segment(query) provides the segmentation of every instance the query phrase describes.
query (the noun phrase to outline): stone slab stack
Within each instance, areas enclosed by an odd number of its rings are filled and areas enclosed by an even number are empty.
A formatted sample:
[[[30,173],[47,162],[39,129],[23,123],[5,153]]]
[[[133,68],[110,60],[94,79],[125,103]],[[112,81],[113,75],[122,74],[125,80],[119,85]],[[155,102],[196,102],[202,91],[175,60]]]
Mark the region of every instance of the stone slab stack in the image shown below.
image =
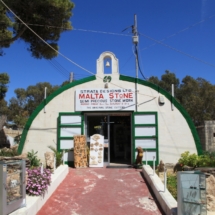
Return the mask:
[[[84,135],[78,135],[74,136],[74,166],[75,168],[86,167],[88,166],[88,159],[86,143],[86,136]]]

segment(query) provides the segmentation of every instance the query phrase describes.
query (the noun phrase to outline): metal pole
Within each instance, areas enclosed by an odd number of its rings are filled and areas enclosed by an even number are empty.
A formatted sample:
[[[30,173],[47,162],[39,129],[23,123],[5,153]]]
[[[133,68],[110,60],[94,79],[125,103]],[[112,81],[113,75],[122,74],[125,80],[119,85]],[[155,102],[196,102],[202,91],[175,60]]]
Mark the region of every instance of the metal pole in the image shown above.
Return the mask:
[[[70,72],[70,83],[73,82],[74,78],[74,73],[72,72]]]
[[[56,157],[54,157],[54,173],[56,169]]]
[[[63,166],[64,164],[64,160],[65,150],[63,150],[62,160]]]
[[[44,98],[45,101],[46,99],[47,87],[45,87]],[[44,106],[44,113],[46,113],[45,107],[46,103]]]
[[[147,150],[146,152],[146,166],[147,164]]]
[[[172,112],[174,109],[173,99],[174,97],[174,84],[172,84]]]
[[[136,74],[135,89],[135,95],[136,99],[135,100],[135,110],[137,113],[138,103],[138,97],[137,99],[138,91],[137,83],[138,75],[138,61],[137,50],[138,40],[135,40],[134,36],[133,38],[133,42],[135,45],[135,66]],[[137,31],[137,17],[135,13],[134,18],[134,26],[132,30],[133,30],[133,33],[136,38],[138,36]]]
[[[155,175],[155,156],[153,156],[153,175]]]
[[[43,174],[43,163],[41,163],[41,174]]]
[[[164,168],[164,192],[166,192],[167,180],[166,172],[167,170],[168,169]]]

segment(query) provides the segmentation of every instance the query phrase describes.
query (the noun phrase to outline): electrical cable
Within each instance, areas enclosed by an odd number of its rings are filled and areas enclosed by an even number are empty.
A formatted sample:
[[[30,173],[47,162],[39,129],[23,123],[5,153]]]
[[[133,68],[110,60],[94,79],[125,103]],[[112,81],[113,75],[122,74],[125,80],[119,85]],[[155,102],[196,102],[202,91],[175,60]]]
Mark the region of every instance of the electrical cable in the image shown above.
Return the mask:
[[[215,14],[212,15],[202,20],[187,27],[183,29],[178,31],[178,32],[172,34],[160,40],[161,42],[166,40],[167,39],[168,39],[181,33],[192,28],[193,27],[206,21],[214,17],[215,17]],[[141,51],[145,50],[157,44],[158,43],[154,43],[140,50]],[[122,67],[123,69],[124,67],[124,66],[128,63],[132,56],[132,54]]]
[[[137,60],[138,67],[141,74],[146,81],[147,79],[144,75],[140,67],[139,61],[139,57],[138,52],[137,44],[135,44],[135,53]]]
[[[148,36],[144,34],[139,33],[140,35],[146,38],[156,42],[157,43],[166,47],[181,54],[193,59],[194,59],[200,62],[215,68],[215,65],[212,64],[202,60],[198,58],[186,53],[175,48],[162,42]]]
[[[93,75],[95,75],[95,74],[86,69],[73,61],[64,55],[60,52],[58,51],[54,48],[41,37],[32,29],[20,18],[5,4],[3,0],[0,0],[5,7],[21,22],[33,33],[42,41],[54,51],[58,53],[60,55],[66,59],[70,62],[77,66],[78,67],[89,73]]]
[[[194,27],[197,25],[202,23],[214,17],[215,17],[215,14],[212,15],[202,20],[187,27],[181,30],[180,30],[177,32],[171,35],[166,37],[159,41],[161,41],[161,42],[166,40],[167,39],[168,39],[181,33]],[[145,50],[157,44],[158,43],[156,43],[149,45],[149,46],[142,49],[139,51]]]
[[[53,59],[51,60],[63,71],[65,72],[63,73],[67,73],[65,74],[70,75],[70,72],[61,65],[57,60]]]
[[[68,74],[64,74],[66,73],[60,68],[58,68],[60,67],[53,62],[55,61],[49,60],[47,61],[60,73],[65,77],[68,78]]]
[[[157,43],[151,44],[151,45],[140,50],[140,51],[145,50],[159,43],[167,47],[167,46],[171,49],[189,57],[205,64],[209,65],[213,67],[215,67],[215,65],[209,63],[197,58],[186,53],[176,49],[161,42],[163,41],[179,34],[180,33],[190,29],[195,26],[204,22],[207,20],[211,19],[211,18],[215,17],[215,14],[208,17],[183,29],[171,35],[166,37],[163,39],[158,41],[154,39],[149,37],[149,36],[143,34],[141,35],[147,38],[156,42]],[[83,29],[73,28],[73,30],[75,30],[87,32],[99,33],[106,34],[121,36],[132,36],[127,34],[122,34],[110,32],[106,32],[102,31],[91,30]],[[62,29],[71,30],[71,28],[64,28],[61,26],[62,27],[48,25],[34,24],[30,24],[30,23],[26,25],[38,26],[52,28],[58,28]],[[131,59],[132,56],[131,56],[122,67],[123,68],[127,62]],[[4,2],[2,0],[0,1]]]
[[[5,7],[21,22],[34,34],[42,41],[53,50],[59,54],[61,56],[67,60],[81,69],[89,73],[90,74],[95,76],[101,79],[104,79],[102,78],[88,70],[76,63],[70,59],[60,52],[54,48],[49,44],[41,37],[32,29],[20,18],[5,4],[3,0],[0,0]],[[148,95],[142,93],[138,93],[138,94],[143,95],[154,98],[156,97]],[[109,83],[115,86],[120,87],[120,88],[124,89],[126,88],[122,88],[123,87],[116,85],[118,84]]]

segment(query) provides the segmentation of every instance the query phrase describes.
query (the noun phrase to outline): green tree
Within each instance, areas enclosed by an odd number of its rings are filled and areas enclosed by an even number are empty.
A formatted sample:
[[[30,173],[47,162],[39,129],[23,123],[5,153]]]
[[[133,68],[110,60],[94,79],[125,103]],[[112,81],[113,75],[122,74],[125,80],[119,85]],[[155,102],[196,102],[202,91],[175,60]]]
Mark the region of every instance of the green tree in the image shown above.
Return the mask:
[[[13,34],[11,33],[13,32],[8,29],[12,27],[12,23],[6,13],[7,11],[0,2],[0,21],[1,19],[0,24],[0,41],[6,41],[12,38]],[[3,54],[2,48],[7,48],[9,47],[9,43],[2,43],[0,46],[0,56],[4,55]]]
[[[195,79],[189,76],[187,76],[182,80],[182,84],[180,86],[180,92],[178,98],[187,111],[190,115],[195,125],[200,125],[206,120],[214,120],[215,118],[215,86],[211,84],[207,81],[205,79],[199,78]]]
[[[166,73],[161,76],[161,80],[157,79],[159,78],[155,76],[153,76],[149,78],[149,82],[153,83],[159,86],[168,92],[171,93],[172,85],[173,83],[174,85],[174,92],[176,97],[177,97],[179,85],[180,83],[179,79],[176,77],[175,73],[173,73],[168,70],[167,70],[164,72]]]
[[[20,128],[24,127],[25,123],[27,122],[28,118],[33,112],[36,108],[44,99],[44,94],[45,86],[47,89],[47,96],[54,92],[55,90],[59,88],[59,86],[54,86],[47,82],[40,82],[35,85],[31,85],[26,88],[28,89],[20,88],[16,89],[15,91],[16,97],[14,97],[10,99],[8,109],[9,107],[8,120],[12,121]]]
[[[6,92],[8,91],[8,87],[7,85],[9,82],[9,75],[6,73],[0,73],[0,115],[6,115],[8,114],[8,110],[7,103],[4,99],[5,95],[6,97]]]
[[[30,115],[31,115],[36,108],[44,99],[44,95],[45,87],[47,88],[47,96],[49,95],[59,88],[59,86],[58,85],[54,86],[47,82],[41,82],[34,85],[30,85],[32,86],[27,87],[26,92],[26,97],[27,101],[26,108],[28,111]]]
[[[4,0],[5,4],[22,20],[31,27],[31,29],[35,32],[52,47],[56,50],[59,48],[57,42],[59,40],[61,33],[72,28],[71,24],[69,20],[72,15],[72,9],[74,8],[74,4],[69,0],[38,0],[34,1],[30,0]],[[39,59],[41,58],[50,59],[57,56],[57,52],[52,49],[48,46],[39,38],[22,23],[18,18],[14,16],[4,4],[0,1],[0,52],[2,56],[3,54],[2,48],[8,48],[15,40],[20,39],[26,42],[29,46],[28,50],[31,52],[32,56]]]
[[[64,81],[61,85],[61,87],[66,85],[70,83],[70,81]]]
[[[149,81],[159,86],[167,91],[171,94],[171,85],[174,84],[175,90],[175,96],[176,98],[188,112],[196,126],[200,125],[206,120],[215,120],[215,86],[209,82],[202,78],[193,79],[195,78],[188,76],[184,77],[181,83],[174,73],[172,73],[167,70],[164,72],[166,73],[161,76],[161,80],[155,76],[149,77]]]
[[[26,93],[25,89],[21,88],[19,88],[14,91],[16,95],[16,98],[14,97],[11,98],[9,102],[9,105],[8,110],[9,108],[8,116],[8,120],[10,121],[14,121],[12,122],[18,126],[16,127],[23,128],[25,124],[26,123],[29,116],[29,113],[27,109],[26,110],[27,101],[26,97]]]
[[[6,73],[0,73],[0,100],[4,99],[5,96],[7,91],[8,91],[8,87],[7,85],[9,82],[9,75]]]

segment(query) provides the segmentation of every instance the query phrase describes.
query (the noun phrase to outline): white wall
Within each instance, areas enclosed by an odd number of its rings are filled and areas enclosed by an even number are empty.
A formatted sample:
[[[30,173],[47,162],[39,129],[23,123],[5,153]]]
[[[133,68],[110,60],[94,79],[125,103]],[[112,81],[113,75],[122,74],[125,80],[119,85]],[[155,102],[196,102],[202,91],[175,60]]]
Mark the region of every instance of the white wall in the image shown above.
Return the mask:
[[[179,111],[175,107],[173,112],[171,109],[171,103],[165,97],[165,104],[161,107],[158,102],[158,98],[160,94],[156,91],[146,86],[138,85],[138,111],[154,111],[158,112],[158,124],[159,146],[159,159],[167,163],[175,163],[179,158],[181,153],[188,150],[192,153],[197,153],[195,143],[190,129],[186,121]],[[46,105],[46,114],[42,109],[33,122],[27,135],[24,147],[23,152],[27,152],[31,150],[38,151],[38,155],[41,160],[44,161],[44,153],[51,150],[47,149],[49,145],[56,146],[57,142],[57,119],[60,112],[74,112],[75,105],[74,101],[75,89],[98,88],[104,88],[103,77],[99,76],[96,80],[73,87],[63,92],[53,99]],[[113,74],[111,83],[108,84],[110,88],[135,88],[134,83],[122,81],[119,81],[119,75]]]

